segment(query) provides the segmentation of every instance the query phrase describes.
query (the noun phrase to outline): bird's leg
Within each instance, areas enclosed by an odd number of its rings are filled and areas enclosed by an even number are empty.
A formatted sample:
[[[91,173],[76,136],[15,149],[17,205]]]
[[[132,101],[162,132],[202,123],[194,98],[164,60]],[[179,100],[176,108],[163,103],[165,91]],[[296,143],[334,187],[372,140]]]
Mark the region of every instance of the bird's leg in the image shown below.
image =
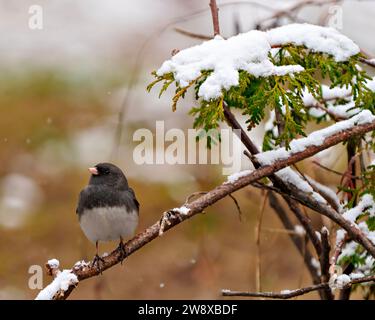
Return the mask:
[[[121,264],[122,264],[124,259],[126,258],[127,254],[125,246],[123,242],[123,239],[120,235],[120,242],[118,248],[120,252],[120,256]]]
[[[102,273],[102,269],[100,265],[100,263],[102,263],[104,264],[104,261],[105,263],[104,259],[99,256],[98,251],[98,241],[96,241],[96,254],[93,260],[93,261],[92,265],[97,267],[97,268],[101,275]]]

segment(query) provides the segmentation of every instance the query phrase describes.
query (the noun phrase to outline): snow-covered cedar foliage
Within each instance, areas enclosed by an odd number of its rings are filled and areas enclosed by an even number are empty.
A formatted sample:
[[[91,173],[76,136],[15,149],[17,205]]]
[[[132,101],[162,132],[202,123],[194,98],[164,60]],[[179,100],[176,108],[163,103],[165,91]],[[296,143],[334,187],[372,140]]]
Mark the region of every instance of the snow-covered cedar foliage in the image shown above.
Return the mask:
[[[217,128],[224,119],[223,104],[224,100],[232,108],[240,109],[248,117],[247,122],[249,128],[256,126],[267,116],[266,110],[276,110],[284,115],[285,129],[280,136],[276,130],[268,130],[264,140],[263,149],[268,150],[284,142],[288,148],[289,141],[298,135],[304,135],[307,122],[311,120],[319,122],[327,118],[325,112],[316,117],[311,105],[305,105],[305,100],[309,99],[325,105],[326,88],[316,79],[321,78],[331,82],[330,89],[339,92],[338,99],[329,100],[330,104],[343,103],[342,92],[348,93],[349,102],[353,101],[351,108],[358,107],[372,111],[375,99],[372,91],[366,85],[370,79],[362,69],[357,66],[361,55],[359,47],[351,40],[334,29],[306,24],[292,24],[273,29],[266,32],[258,31],[251,31],[227,39],[217,36],[213,39],[180,51],[162,64],[153,74],[156,78],[148,87],[149,91],[157,82],[163,82],[160,95],[173,83],[176,85],[176,93],[173,99],[172,107],[175,111],[178,100],[183,97],[189,88],[194,88],[198,105],[189,111],[195,118],[194,126],[198,128],[211,129]]]
[[[175,110],[178,100],[183,97],[189,89],[194,90],[197,103],[189,112],[195,117],[194,127],[208,130],[218,128],[220,123],[224,121],[224,104],[232,110],[237,109],[247,116],[248,131],[265,120],[265,132],[263,142],[263,153],[257,155],[258,162],[266,166],[280,159],[285,159],[295,152],[303,151],[308,146],[321,144],[326,137],[351,127],[373,121],[375,104],[375,79],[369,76],[361,64],[361,59],[365,58],[356,44],[351,40],[334,29],[306,24],[292,24],[265,31],[251,31],[226,39],[219,36],[195,46],[180,51],[162,64],[160,68],[152,73],[156,79],[148,86],[148,91],[157,83],[162,82],[160,96],[173,84],[177,87],[172,102],[172,109]],[[367,166],[361,166],[360,181],[354,186],[342,184],[337,189],[342,192],[341,202],[333,195],[337,210],[356,227],[360,229],[375,245],[375,162]],[[375,262],[372,256],[359,244],[346,238],[346,232],[339,228],[336,238],[337,246],[343,241],[343,248],[337,262],[345,268],[350,262],[353,267],[351,278],[375,273]],[[327,203],[317,191],[319,184],[305,178],[290,168],[286,168],[275,174],[282,179],[304,191],[320,202]],[[373,154],[375,149],[373,133],[363,137],[350,140],[348,144],[353,144],[357,153],[365,151]],[[307,124],[312,123],[323,124],[327,122],[331,125],[312,133],[306,138]],[[227,183],[232,183],[251,171],[243,171],[229,177]],[[367,295],[374,291],[374,286],[363,284]],[[335,285],[339,287],[348,279],[341,277]],[[280,117],[284,129],[279,133]]]

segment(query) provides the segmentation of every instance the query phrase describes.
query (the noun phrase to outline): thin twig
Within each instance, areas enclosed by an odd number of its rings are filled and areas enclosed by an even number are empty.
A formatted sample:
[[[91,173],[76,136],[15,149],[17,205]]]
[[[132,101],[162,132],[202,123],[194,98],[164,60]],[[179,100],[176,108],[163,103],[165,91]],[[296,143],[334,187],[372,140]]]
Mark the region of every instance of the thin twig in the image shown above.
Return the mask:
[[[225,296],[260,297],[264,298],[279,299],[288,299],[306,294],[310,292],[324,289],[326,290],[330,290],[329,283],[325,282],[307,287],[293,290],[287,290],[279,292],[247,292],[226,290],[222,290],[222,295]],[[346,285],[345,288],[348,288],[355,284],[375,281],[375,276],[369,276],[356,279],[352,279],[351,282]]]
[[[312,163],[318,166],[327,171],[337,175],[342,176],[345,174],[343,173],[342,173],[333,169],[327,167],[318,162],[319,161],[313,160]],[[354,179],[361,180],[362,178],[358,176],[350,176],[350,178]]]
[[[236,198],[231,194],[229,194],[229,196],[233,201],[234,202],[238,212],[239,220],[242,221],[242,212],[239,204]]]
[[[194,33],[177,27],[173,30],[185,36],[189,36],[187,37],[203,40],[210,40],[214,37],[210,36],[201,34]]]
[[[329,269],[330,267],[329,256],[331,247],[330,246],[329,237],[329,233],[327,228],[323,227],[320,233],[321,235],[321,245],[322,249],[319,258],[321,270],[321,278],[323,283],[327,283],[329,281],[330,277]],[[333,295],[331,291],[327,288],[323,291],[326,300],[333,300]]]
[[[220,35],[220,31],[219,20],[218,12],[219,10],[217,6],[216,0],[210,0],[210,2],[209,4],[211,12],[213,23],[214,36],[219,35]]]

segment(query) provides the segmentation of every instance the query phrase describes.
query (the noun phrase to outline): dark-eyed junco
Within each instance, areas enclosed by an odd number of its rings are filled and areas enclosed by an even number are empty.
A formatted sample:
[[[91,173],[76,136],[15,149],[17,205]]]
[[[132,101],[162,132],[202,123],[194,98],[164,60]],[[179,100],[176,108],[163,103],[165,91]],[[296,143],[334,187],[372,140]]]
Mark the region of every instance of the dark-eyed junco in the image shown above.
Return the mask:
[[[78,215],[81,228],[88,239],[96,244],[96,254],[93,262],[100,270],[99,261],[103,261],[98,254],[98,245],[99,241],[121,240],[119,246],[124,259],[126,255],[124,247],[123,239],[133,235],[138,224],[139,208],[139,203],[136,198],[133,190],[129,186],[126,177],[120,168],[110,163],[101,163],[89,169],[91,176],[88,185],[80,192],[78,204],[76,211]]]

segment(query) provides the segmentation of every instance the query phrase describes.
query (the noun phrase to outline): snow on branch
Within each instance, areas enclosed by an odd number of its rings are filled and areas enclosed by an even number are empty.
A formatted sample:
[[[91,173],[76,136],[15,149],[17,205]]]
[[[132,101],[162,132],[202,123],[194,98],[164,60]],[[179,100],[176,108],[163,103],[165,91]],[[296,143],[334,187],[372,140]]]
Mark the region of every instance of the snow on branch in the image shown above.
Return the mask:
[[[233,86],[239,86],[239,71],[243,70],[256,77],[266,77],[272,75],[284,75],[303,71],[304,67],[297,65],[275,66],[270,59],[269,54],[272,48],[290,44],[304,46],[312,51],[332,55],[337,62],[344,61],[360,52],[360,48],[351,40],[334,29],[307,24],[291,24],[264,32],[255,30],[225,39],[218,35],[213,39],[196,46],[189,48],[180,51],[169,60],[165,61],[156,72],[157,76],[163,76],[172,72],[175,79],[181,87],[185,87],[202,75],[202,71],[213,70],[199,89],[198,96],[205,100],[216,99],[222,96],[222,89],[228,90]]]
[[[315,131],[308,136],[304,138],[292,140],[290,143],[290,151],[283,147],[256,155],[257,160],[263,165],[271,165],[276,161],[288,158],[292,154],[303,151],[308,147],[313,146],[319,146],[323,144],[326,138],[336,133],[343,132],[348,129],[359,125],[373,122],[375,120],[375,116],[368,110],[363,110],[363,111],[349,119],[332,125],[320,130]]]
[[[203,210],[236,191],[241,189],[255,182],[299,161],[306,159],[325,149],[358,135],[362,135],[368,132],[375,130],[375,119],[371,118],[372,120],[367,121],[361,120],[354,126],[348,126],[343,129],[330,131],[331,135],[326,134],[324,140],[318,144],[304,144],[305,149],[297,148],[295,153],[289,153],[287,158],[283,158],[278,161],[262,166],[257,169],[235,179],[231,182],[227,181],[201,196],[180,208],[176,211],[170,210],[164,213],[163,218],[134,237],[125,244],[125,250],[128,256],[132,254],[159,236],[162,222],[167,217],[169,223],[164,223],[162,232],[167,231],[177,225],[203,211]],[[99,275],[100,271],[90,263],[89,264],[80,262],[71,269],[62,271],[56,271],[56,276],[52,283],[39,293],[38,299],[66,299],[77,286],[80,281]],[[101,272],[119,263],[123,260],[123,255],[119,248],[103,258],[103,263],[101,267]],[[363,235],[346,224],[344,227],[346,231],[352,233],[371,255],[375,257],[375,247],[369,243],[367,239],[363,238]],[[54,260],[49,264],[49,268],[57,268],[59,264]]]

